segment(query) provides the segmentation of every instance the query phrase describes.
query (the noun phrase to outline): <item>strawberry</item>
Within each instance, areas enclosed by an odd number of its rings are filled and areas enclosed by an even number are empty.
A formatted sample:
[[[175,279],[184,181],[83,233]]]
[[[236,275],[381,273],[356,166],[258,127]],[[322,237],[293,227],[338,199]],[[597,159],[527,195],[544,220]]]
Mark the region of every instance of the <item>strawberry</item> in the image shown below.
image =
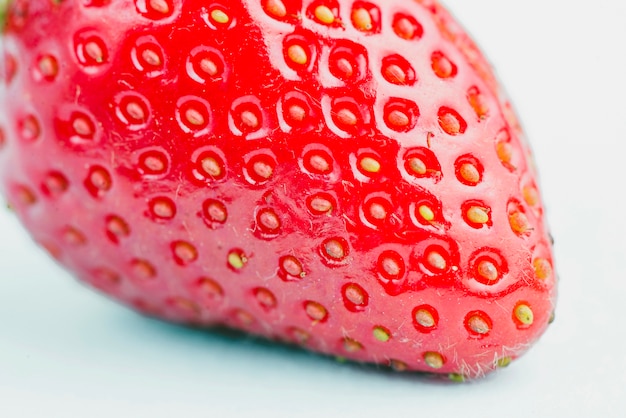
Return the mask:
[[[394,368],[475,377],[519,357],[545,330],[552,317],[556,293],[553,257],[530,151],[513,111],[485,59],[465,32],[435,0],[233,0],[220,2],[169,0],[11,0],[5,7],[0,132],[0,183],[4,194],[36,241],[81,280],[137,310],[166,319],[201,326],[222,324],[266,337],[296,343],[314,351]]]

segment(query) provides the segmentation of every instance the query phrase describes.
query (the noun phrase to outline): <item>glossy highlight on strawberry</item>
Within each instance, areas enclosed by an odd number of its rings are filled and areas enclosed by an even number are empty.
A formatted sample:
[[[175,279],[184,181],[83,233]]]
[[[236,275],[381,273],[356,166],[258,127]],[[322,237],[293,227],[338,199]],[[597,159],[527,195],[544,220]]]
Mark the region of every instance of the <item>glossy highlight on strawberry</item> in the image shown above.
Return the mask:
[[[0,107],[0,189],[36,241],[81,280],[137,310],[169,320],[203,326],[222,324],[270,338],[292,342],[317,352],[409,370],[473,377],[505,365],[525,352],[545,330],[553,316],[557,278],[531,153],[510,105],[479,50],[453,18],[435,0],[234,0],[230,1],[166,0],[75,1],[11,0],[7,9],[2,37]]]

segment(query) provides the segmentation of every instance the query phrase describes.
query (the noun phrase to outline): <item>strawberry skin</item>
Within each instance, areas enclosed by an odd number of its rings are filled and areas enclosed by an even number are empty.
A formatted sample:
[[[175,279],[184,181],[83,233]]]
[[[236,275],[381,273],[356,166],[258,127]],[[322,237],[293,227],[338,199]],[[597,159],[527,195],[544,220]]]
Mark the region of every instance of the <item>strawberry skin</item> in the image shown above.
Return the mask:
[[[313,351],[410,370],[474,377],[503,365],[520,356],[544,332],[553,315],[556,289],[552,250],[528,145],[511,108],[481,53],[453,18],[434,0],[234,0],[218,2],[191,0],[84,0],[80,1],[16,0],[9,2],[3,36],[0,126],[0,189],[35,240],[79,279],[143,313],[200,326],[223,324],[270,338],[297,343]]]

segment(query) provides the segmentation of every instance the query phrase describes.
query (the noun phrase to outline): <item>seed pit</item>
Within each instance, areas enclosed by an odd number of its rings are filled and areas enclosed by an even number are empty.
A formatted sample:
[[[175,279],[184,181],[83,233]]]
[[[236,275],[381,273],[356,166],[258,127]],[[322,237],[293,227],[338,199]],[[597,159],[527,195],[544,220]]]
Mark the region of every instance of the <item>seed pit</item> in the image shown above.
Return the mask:
[[[130,264],[133,277],[142,280],[148,280],[152,279],[156,277],[156,268],[149,262],[145,260],[139,259],[133,259]]]
[[[343,41],[336,44],[331,51],[329,57],[329,69],[332,75],[345,82],[353,82],[361,80],[365,77],[368,67],[367,58],[367,53],[363,46],[347,41]]]
[[[393,205],[388,199],[382,196],[373,196],[373,197],[366,199],[362,207],[362,213],[364,223],[369,226],[377,228],[381,228],[386,224],[389,217],[393,212]]]
[[[49,54],[45,54],[37,58],[36,65],[34,69],[34,75],[37,80],[41,80],[49,82],[53,81],[57,76],[59,72],[59,65],[57,60],[54,56]]]
[[[226,206],[221,201],[214,199],[208,199],[203,202],[203,206],[202,215],[204,220],[210,228],[216,228],[222,225],[227,221],[228,215]]]
[[[244,174],[249,183],[256,185],[261,185],[266,183],[273,177],[276,167],[276,161],[271,155],[260,150],[259,152],[248,156],[246,159]]]
[[[351,20],[354,28],[361,32],[369,34],[378,33],[380,30],[381,14],[378,7],[371,3],[360,1],[356,1],[353,5],[351,16]]]
[[[53,198],[57,198],[65,192],[66,192],[69,187],[69,180],[61,172],[57,171],[52,171],[47,173],[42,183],[41,188],[42,192],[47,196]]]
[[[386,250],[379,255],[377,263],[377,271],[383,280],[385,282],[396,281],[400,280],[404,277],[406,270],[405,262],[402,256],[398,253],[392,250]]]
[[[396,98],[391,98],[384,108],[384,119],[387,127],[398,132],[406,132],[414,128],[419,115],[419,110],[416,104],[408,100]]]
[[[198,258],[198,253],[196,248],[190,243],[183,241],[176,241],[171,244],[171,248],[173,255],[174,260],[177,264],[181,266],[185,266],[191,263],[196,261]]]
[[[508,266],[505,259],[501,256],[497,250],[489,249],[481,249],[473,256],[470,264],[474,279],[479,283],[490,286],[494,285],[500,281],[508,271]]]
[[[281,222],[279,217],[276,213],[272,208],[263,208],[257,212],[256,219],[256,224],[260,232],[265,238],[277,236],[279,234],[281,227]]]
[[[149,214],[152,219],[158,221],[165,221],[170,220],[174,218],[176,214],[176,206],[174,202],[169,198],[160,196],[153,199],[149,202]]]
[[[489,108],[485,97],[476,86],[472,86],[474,87],[469,88],[467,94],[467,98],[468,102],[474,111],[476,115],[479,120],[485,119],[489,112]]]
[[[196,179],[205,182],[211,182],[220,181],[225,178],[227,173],[226,164],[222,155],[215,150],[207,150],[200,153],[197,157],[193,174]]]
[[[302,5],[302,0],[263,0],[263,9],[267,15],[277,20],[283,21],[294,22],[294,23],[300,20],[300,16],[299,16]]]
[[[529,328],[533,324],[534,320],[534,313],[533,311],[527,302],[519,302],[515,307],[513,311],[513,317],[514,321],[519,329]]]
[[[152,20],[157,20],[165,18],[173,14],[174,8],[171,0],[135,0],[135,5],[139,13],[145,17]]]
[[[226,82],[226,68],[222,54],[216,49],[204,46],[199,46],[192,50],[186,62],[186,70],[189,77],[195,81],[202,84],[221,82]]]
[[[137,39],[130,53],[132,62],[134,66],[138,71],[143,73],[148,77],[155,77],[161,74],[164,68],[165,58],[163,50],[155,38],[151,36],[142,36]]]
[[[492,329],[493,325],[491,319],[485,312],[481,311],[474,311],[467,314],[465,318],[465,326],[470,335],[481,338],[489,334]]]
[[[109,215],[105,220],[105,231],[107,238],[115,244],[119,244],[120,240],[130,235],[130,228],[128,224],[125,220],[118,216],[114,215]]]
[[[458,158],[455,162],[455,174],[459,182],[468,186],[475,186],[482,181],[484,170],[483,166],[479,160],[470,154],[466,154]]]
[[[289,255],[280,258],[279,263],[279,276],[282,280],[286,281],[290,281],[299,280],[305,277],[305,273],[302,265],[300,261],[295,256]]]
[[[152,149],[142,152],[138,159],[138,170],[142,175],[149,176],[159,176],[167,173],[170,163],[167,154],[159,150]]]
[[[253,294],[259,304],[264,310],[269,311],[273,309],[277,306],[277,301],[275,296],[269,289],[260,287],[253,289]]]
[[[348,353],[355,353],[362,350],[364,348],[362,344],[353,338],[346,337],[342,339],[342,345],[344,350]]]
[[[245,267],[246,263],[248,262],[248,258],[246,254],[240,249],[233,249],[228,253],[227,260],[227,264],[230,269],[234,271],[238,271]]]
[[[421,24],[413,17],[409,15],[401,13],[394,14],[393,23],[393,28],[396,35],[401,38],[407,40],[412,40],[421,38],[423,34],[423,28]]]
[[[438,117],[439,124],[442,130],[449,135],[455,136],[462,134],[466,131],[467,127],[466,121],[462,118],[460,114],[453,109],[446,107],[439,108]]]
[[[451,61],[440,51],[435,51],[431,57],[431,65],[434,72],[439,78],[445,79],[454,77],[457,73],[457,66]]]
[[[511,201],[508,206],[508,219],[511,229],[516,235],[521,236],[527,236],[531,234],[533,228],[528,218],[525,213],[524,209],[519,202]]]
[[[436,245],[428,246],[424,252],[423,264],[427,271],[432,274],[440,274],[444,273],[449,270],[451,266],[449,261],[450,257],[449,253],[443,247]]]
[[[428,178],[438,182],[442,177],[441,166],[434,153],[428,149],[423,147],[419,147],[408,150],[403,157],[405,171],[410,177],[415,179]]]
[[[344,305],[349,311],[354,312],[360,312],[364,310],[368,305],[369,301],[369,296],[367,292],[359,285],[355,283],[347,283],[342,288],[342,294]]]
[[[333,160],[330,154],[326,150],[316,148],[306,152],[303,157],[302,162],[304,169],[308,172],[312,174],[319,175],[326,175],[330,174],[333,170]]]
[[[414,308],[412,314],[413,324],[417,330],[423,333],[427,333],[432,331],[437,328],[439,319],[438,313],[432,306],[428,305],[421,305]]]
[[[176,119],[182,131],[188,133],[193,133],[195,137],[208,133],[208,129],[211,117],[210,105],[206,100],[196,97],[190,96],[186,96],[179,99],[177,103]]]
[[[132,93],[121,93],[116,99],[115,113],[118,119],[122,124],[126,125],[128,129],[135,130],[143,128],[148,122],[150,114],[150,107],[148,103],[144,98]]]
[[[321,254],[324,261],[328,264],[332,266],[343,265],[347,259],[349,246],[346,240],[339,237],[331,238],[326,240],[322,243],[321,250]]]
[[[493,224],[491,217],[491,210],[489,206],[480,201],[468,201],[463,204],[461,209],[463,214],[463,218],[466,223],[473,228],[478,229],[485,227],[491,227]]]
[[[310,319],[317,323],[326,322],[328,318],[328,311],[324,306],[319,303],[312,301],[306,301],[304,304],[304,308],[307,315]]]
[[[322,192],[318,192],[308,197],[306,202],[307,208],[311,214],[318,216],[321,215],[330,214],[336,206],[336,201],[334,197],[328,193]]]
[[[536,277],[541,280],[545,280],[549,278],[552,274],[552,266],[549,260],[544,258],[535,258],[533,261],[533,266],[535,273]]]
[[[112,181],[111,177],[109,173],[104,167],[98,166],[92,166],[89,170],[87,176],[84,181],[84,185],[88,192],[95,198],[102,198],[112,187]]]
[[[391,338],[391,332],[386,328],[382,326],[375,326],[372,331],[373,332],[373,336],[377,341],[382,342],[388,342]]]
[[[445,363],[445,359],[444,358],[440,353],[436,352],[428,352],[424,353],[423,358],[426,364],[430,367],[434,369],[439,369],[443,367]]]
[[[389,83],[397,85],[403,85],[412,86],[416,81],[416,77],[415,72],[410,63],[406,59],[399,55],[392,55],[384,58],[382,62],[382,75]]]
[[[210,278],[206,277],[202,277],[196,281],[196,286],[197,292],[200,293],[202,300],[211,300],[220,299],[224,294],[222,286],[216,281]]]
[[[20,119],[17,124],[17,131],[22,139],[27,142],[32,142],[36,140],[40,137],[41,133],[41,127],[40,123],[37,118],[33,114],[29,114]]]
[[[109,56],[108,50],[106,46],[106,42],[96,32],[89,30],[87,31],[79,32],[74,37],[74,51],[76,58],[80,64],[86,67],[97,67],[107,63]]]
[[[309,98],[302,93],[295,91],[287,92],[279,104],[278,114],[282,117],[281,127],[287,132],[292,129],[296,129],[299,131],[307,131],[315,129],[318,123],[319,117],[312,107]]]
[[[317,59],[317,45],[316,38],[314,35],[307,32],[302,32],[300,33],[294,33],[285,37],[283,44],[283,53],[285,62],[289,68],[302,75],[311,71],[313,68]]]
[[[334,0],[321,0],[313,3],[309,6],[308,11],[309,18],[314,19],[317,23],[328,26],[337,26],[341,24],[338,18],[339,14],[339,10],[338,3]]]

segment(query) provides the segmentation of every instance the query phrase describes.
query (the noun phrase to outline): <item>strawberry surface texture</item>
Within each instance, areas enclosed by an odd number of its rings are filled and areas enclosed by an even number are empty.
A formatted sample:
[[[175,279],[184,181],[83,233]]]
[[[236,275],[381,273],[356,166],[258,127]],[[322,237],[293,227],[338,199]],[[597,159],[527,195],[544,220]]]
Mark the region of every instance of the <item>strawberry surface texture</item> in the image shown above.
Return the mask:
[[[484,57],[458,23],[435,0],[115,0],[13,0],[4,6],[0,108],[0,185],[2,193],[37,243],[77,277],[102,292],[146,314],[197,326],[224,325],[334,356],[406,370],[431,372],[458,377],[475,377],[505,365],[525,352],[546,329],[553,316],[556,288],[552,251],[530,151],[513,111]]]

